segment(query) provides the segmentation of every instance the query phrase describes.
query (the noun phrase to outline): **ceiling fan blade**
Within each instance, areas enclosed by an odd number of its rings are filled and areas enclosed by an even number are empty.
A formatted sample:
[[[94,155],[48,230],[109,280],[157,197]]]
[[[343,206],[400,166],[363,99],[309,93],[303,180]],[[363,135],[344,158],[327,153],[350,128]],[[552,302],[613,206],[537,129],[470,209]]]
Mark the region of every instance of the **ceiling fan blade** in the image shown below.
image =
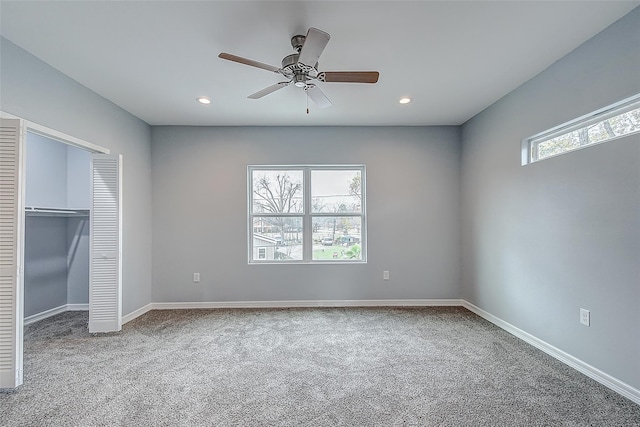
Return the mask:
[[[311,27],[308,31],[298,59],[298,61],[310,67],[314,67],[327,44],[330,38],[330,34],[315,28]]]
[[[241,57],[223,52],[218,55],[219,58],[247,65],[263,69],[274,72],[280,72],[281,70],[280,68],[267,64]]]
[[[326,108],[331,106],[332,104],[331,102],[321,90],[317,86],[313,85],[305,89],[307,94],[317,106],[319,108]]]
[[[248,96],[249,99],[257,99],[261,98],[282,88],[288,86],[290,82],[280,82],[275,84]]]
[[[326,82],[362,83],[377,83],[379,76],[379,72],[375,71],[357,71],[335,72],[328,71],[330,72],[323,72],[318,74],[318,80]]]

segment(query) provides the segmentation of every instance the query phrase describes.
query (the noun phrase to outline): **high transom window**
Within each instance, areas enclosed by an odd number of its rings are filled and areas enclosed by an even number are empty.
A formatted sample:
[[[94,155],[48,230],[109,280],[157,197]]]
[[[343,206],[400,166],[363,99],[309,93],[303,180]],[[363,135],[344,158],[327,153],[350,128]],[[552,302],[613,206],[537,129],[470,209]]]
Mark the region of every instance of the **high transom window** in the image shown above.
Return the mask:
[[[316,262],[361,263],[366,261],[365,165],[335,165],[291,166],[248,166],[248,193],[249,263],[295,263]]]
[[[523,141],[523,165],[593,145],[609,141],[640,132],[640,94],[639,94],[551,129],[529,138]]]

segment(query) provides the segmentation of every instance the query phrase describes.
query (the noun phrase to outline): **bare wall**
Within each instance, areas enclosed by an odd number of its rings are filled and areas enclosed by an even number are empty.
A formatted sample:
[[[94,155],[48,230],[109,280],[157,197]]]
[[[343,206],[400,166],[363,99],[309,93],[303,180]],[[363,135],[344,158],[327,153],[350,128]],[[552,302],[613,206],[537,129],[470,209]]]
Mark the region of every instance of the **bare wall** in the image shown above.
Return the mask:
[[[395,299],[404,298],[458,298],[460,294],[459,166],[459,127],[403,127],[395,128],[323,127],[250,127],[152,127],[153,221],[153,302],[174,302]],[[247,265],[247,164],[356,164],[365,163],[367,170],[368,262],[364,265]],[[201,284],[192,283],[192,272],[201,272]],[[391,281],[382,281],[382,270],[391,271]]]
[[[463,297],[494,315],[640,390],[640,240],[640,134],[524,166],[520,166],[520,140],[640,92],[640,7],[619,21],[465,124],[462,133],[462,167]],[[591,309],[592,325],[588,328],[579,323],[579,308]]]
[[[67,218],[59,217],[41,217],[27,216],[25,222],[25,255],[24,276],[24,318],[52,309],[66,305],[68,301],[67,236]]]

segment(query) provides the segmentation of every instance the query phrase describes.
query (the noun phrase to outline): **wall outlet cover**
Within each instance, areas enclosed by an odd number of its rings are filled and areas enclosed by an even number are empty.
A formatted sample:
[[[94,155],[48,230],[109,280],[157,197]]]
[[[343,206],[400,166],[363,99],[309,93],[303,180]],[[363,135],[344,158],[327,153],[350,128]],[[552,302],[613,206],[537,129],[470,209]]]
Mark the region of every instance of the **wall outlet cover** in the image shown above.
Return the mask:
[[[580,310],[580,323],[586,326],[590,326],[590,311],[582,308]]]

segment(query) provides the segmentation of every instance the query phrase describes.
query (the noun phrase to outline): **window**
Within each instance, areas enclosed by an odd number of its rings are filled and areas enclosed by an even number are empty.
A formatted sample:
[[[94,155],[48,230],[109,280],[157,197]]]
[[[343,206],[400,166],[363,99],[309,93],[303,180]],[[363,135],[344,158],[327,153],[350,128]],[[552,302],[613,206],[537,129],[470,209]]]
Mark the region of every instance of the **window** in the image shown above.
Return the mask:
[[[588,146],[605,142],[640,132],[640,94],[632,97],[536,135],[523,141],[523,164],[531,163]]]
[[[249,263],[362,262],[366,261],[365,177],[365,165],[342,165],[338,166],[248,166],[248,185]]]

